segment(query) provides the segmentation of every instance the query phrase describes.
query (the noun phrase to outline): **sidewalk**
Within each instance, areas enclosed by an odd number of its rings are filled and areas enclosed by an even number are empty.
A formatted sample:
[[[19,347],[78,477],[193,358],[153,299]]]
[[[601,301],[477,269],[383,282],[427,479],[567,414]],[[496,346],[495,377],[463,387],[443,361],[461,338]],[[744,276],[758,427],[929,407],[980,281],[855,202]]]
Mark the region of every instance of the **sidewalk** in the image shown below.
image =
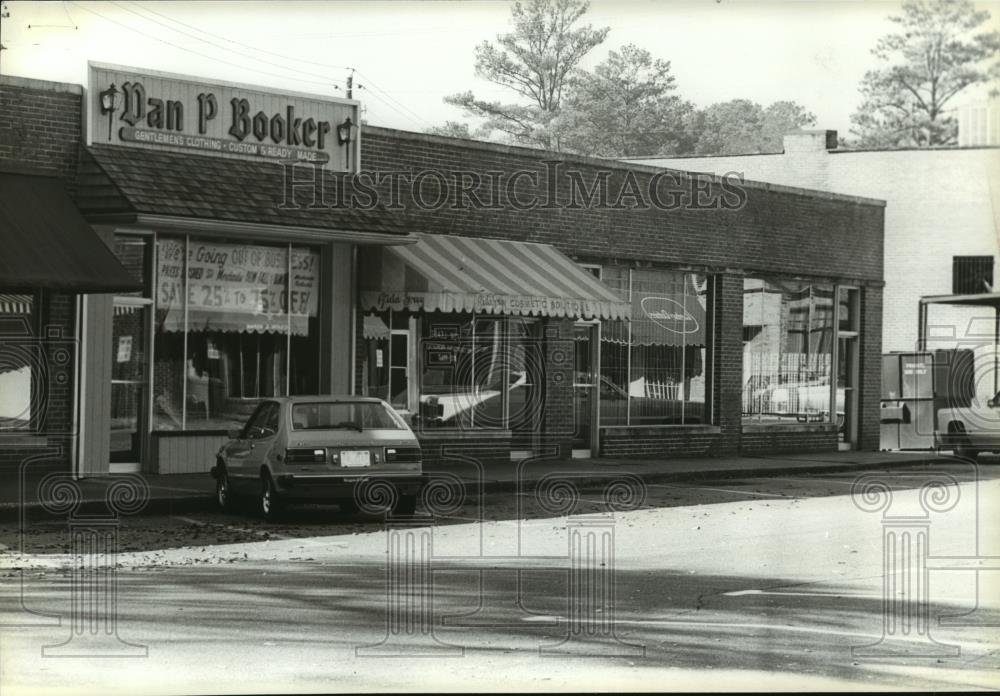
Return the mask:
[[[565,476],[580,486],[598,485],[629,475],[637,476],[647,483],[686,481],[714,478],[731,478],[838,472],[916,465],[929,465],[935,462],[956,461],[951,455],[924,451],[908,452],[847,452],[835,452],[717,458],[656,459],[631,460],[621,459],[560,460],[547,459],[489,466],[481,472],[472,465],[449,464],[425,468],[427,474],[445,473],[459,478],[470,489],[481,487],[486,491],[514,490],[520,485],[529,485],[549,475]],[[214,504],[214,479],[207,473],[143,476],[149,488],[149,501],[138,514],[161,514],[212,508]],[[49,516],[64,518],[69,514],[51,511],[52,505],[43,506],[39,499],[40,479],[28,477],[20,493],[22,486],[15,482],[0,489],[0,520],[18,520],[22,514],[32,517]],[[108,515],[104,497],[117,478],[111,476],[75,481],[82,498],[75,514]],[[58,501],[58,495],[54,490],[47,498]]]

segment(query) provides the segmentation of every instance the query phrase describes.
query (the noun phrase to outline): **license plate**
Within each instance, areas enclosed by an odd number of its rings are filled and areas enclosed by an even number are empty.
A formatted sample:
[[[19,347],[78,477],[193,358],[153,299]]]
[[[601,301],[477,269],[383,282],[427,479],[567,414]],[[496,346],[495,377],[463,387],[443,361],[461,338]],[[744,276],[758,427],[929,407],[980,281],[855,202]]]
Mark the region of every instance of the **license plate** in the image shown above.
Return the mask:
[[[370,467],[371,459],[369,451],[341,451],[341,465],[344,467]]]

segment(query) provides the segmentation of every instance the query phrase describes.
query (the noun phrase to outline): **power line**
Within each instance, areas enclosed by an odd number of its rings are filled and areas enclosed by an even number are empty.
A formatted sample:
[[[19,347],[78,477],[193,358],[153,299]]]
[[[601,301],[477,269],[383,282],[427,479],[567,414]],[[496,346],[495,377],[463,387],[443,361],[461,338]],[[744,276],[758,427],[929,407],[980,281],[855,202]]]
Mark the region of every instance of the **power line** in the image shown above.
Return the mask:
[[[429,126],[428,122],[411,112],[404,111],[405,107],[395,105],[386,98],[382,96],[378,93],[365,88],[368,93],[373,97],[389,108],[408,119],[416,119]],[[362,88],[359,84],[358,88]]]
[[[186,31],[169,26],[152,18],[139,13],[116,2],[112,2],[112,4],[125,11],[135,15],[146,21],[150,22],[163,28],[194,39],[208,45],[215,49],[229,52],[242,58],[263,63],[268,63],[269,61],[259,58],[225,47]],[[328,75],[323,75],[285,66],[275,65],[280,69],[292,71],[304,75],[321,79],[329,79]],[[339,90],[339,85],[335,87]]]
[[[85,6],[73,3],[76,7],[114,24],[147,38],[151,38],[179,50],[188,52],[210,60],[246,70],[246,66],[235,63],[179,45],[154,35],[152,36],[135,28],[106,16]],[[326,87],[336,86],[330,81],[311,80],[255,69],[255,73],[267,75],[283,79],[313,84],[320,84]]]
[[[230,52],[241,57],[260,62],[267,62],[262,59],[231,49],[185,31],[167,25],[152,18],[134,11],[115,2],[119,8],[164,28],[189,37],[206,44],[216,49]],[[395,99],[386,91],[377,86],[365,76],[366,81],[370,83],[377,91],[368,90],[370,94],[388,107],[406,118],[415,119],[427,126],[432,125],[418,114]],[[320,78],[325,78],[326,76],[284,66],[276,66],[286,70],[292,70],[306,76]],[[147,8],[142,8],[183,26],[191,26],[178,20],[174,20]],[[167,44],[200,55],[205,55],[161,39],[157,39]],[[301,61],[312,63],[333,69],[340,67],[347,70],[352,69],[345,66],[335,66],[316,63],[309,61]],[[333,84],[328,82],[319,82],[312,80],[305,80],[301,78],[292,78],[305,82],[328,85]],[[231,43],[242,46],[248,45],[221,37],[217,37]],[[191,28],[210,36],[218,36],[209,32],[192,27]],[[248,46],[249,48],[273,55],[279,55],[262,49],[254,49]],[[233,66],[233,63],[213,58],[213,59]],[[274,73],[264,73],[280,77],[285,77]],[[286,59],[290,61],[299,59]],[[103,18],[114,21],[107,17]],[[333,85],[338,89],[340,86]],[[136,4],[131,2],[129,4]]]
[[[369,86],[369,92],[376,94],[375,92],[371,92],[371,87],[384,95],[386,99],[390,100],[396,104],[411,118],[413,118],[427,126],[432,125],[417,113],[410,109],[394,98],[385,90],[380,87],[365,73],[358,70],[358,74],[364,77]]]
[[[172,47],[213,61],[246,70],[246,66],[222,59],[175,43],[155,35],[151,35],[87,7],[76,4],[77,7],[98,17],[130,31]],[[372,87],[367,90],[371,96],[392,110],[409,119],[414,119],[426,126],[432,125],[418,114],[401,103],[377,85],[365,75],[365,80]],[[122,9],[139,17],[171,31],[188,36],[219,50],[223,50],[259,62],[265,61],[216,44],[203,38],[166,25],[129,9],[118,5]],[[328,79],[321,80],[307,79],[301,77],[294,77],[253,68],[256,73],[284,79],[290,79],[300,82],[339,88]],[[291,70],[310,77],[327,77],[283,66],[276,66],[286,70]],[[364,74],[357,70],[358,75]],[[326,66],[332,68],[337,66]]]
[[[236,41],[191,25],[153,10],[148,6],[129,1],[128,4],[141,8],[145,11],[156,15],[176,24],[192,29],[201,33],[237,46],[252,50],[285,60],[305,64],[331,69],[350,69],[345,66],[333,65],[297,58],[287,56]]]

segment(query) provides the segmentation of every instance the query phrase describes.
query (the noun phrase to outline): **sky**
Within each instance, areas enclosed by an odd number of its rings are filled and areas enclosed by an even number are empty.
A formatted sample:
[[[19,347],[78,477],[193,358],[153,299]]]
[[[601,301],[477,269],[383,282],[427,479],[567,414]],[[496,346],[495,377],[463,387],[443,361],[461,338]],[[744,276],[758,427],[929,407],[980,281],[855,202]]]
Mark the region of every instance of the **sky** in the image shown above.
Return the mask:
[[[475,76],[474,46],[510,29],[510,2],[504,0],[398,1],[262,1],[135,2],[131,0],[37,2],[4,0],[10,17],[0,20],[0,73],[85,85],[87,60],[318,94],[343,96],[349,68],[355,68],[355,98],[362,101],[368,123],[418,132],[450,120],[467,120],[459,110],[444,103],[443,96],[470,89],[481,98],[509,100],[512,94]],[[612,28],[606,41],[589,54],[582,67],[592,68],[612,50],[632,42],[671,63],[680,96],[700,106],[743,97],[765,105],[777,100],[795,100],[817,116],[817,127],[849,133],[850,115],[859,103],[858,83],[874,60],[870,52],[879,37],[895,28],[886,18],[899,10],[899,0],[593,0],[584,22]],[[992,22],[1000,28],[1000,0],[976,3],[992,13]]]

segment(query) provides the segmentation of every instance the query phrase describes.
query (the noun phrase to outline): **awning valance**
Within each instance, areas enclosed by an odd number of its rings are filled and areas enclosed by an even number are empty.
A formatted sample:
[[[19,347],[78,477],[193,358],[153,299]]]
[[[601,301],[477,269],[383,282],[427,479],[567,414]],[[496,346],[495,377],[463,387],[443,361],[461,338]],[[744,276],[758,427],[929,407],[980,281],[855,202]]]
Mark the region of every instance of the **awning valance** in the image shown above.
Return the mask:
[[[32,307],[32,296],[24,294],[0,294],[0,314],[30,314]]]
[[[309,317],[294,313],[290,318],[285,314],[259,314],[189,310],[187,324],[189,332],[230,332],[268,334],[286,334],[290,331],[292,335],[305,336],[309,335]],[[158,331],[179,332],[184,330],[185,325],[183,312],[173,311],[166,312],[162,311],[157,313]]]
[[[11,289],[47,288],[80,293],[106,293],[142,290],[141,284],[130,275],[82,217],[57,178],[32,174],[0,172],[0,239],[2,246],[0,253],[0,288]]]
[[[380,317],[372,315],[365,315],[363,319],[363,336],[365,339],[388,340],[391,334],[390,329]]]
[[[555,248],[545,244],[438,235],[419,235],[419,243],[407,246],[362,248],[359,254],[360,299],[364,310],[384,310],[433,311],[612,319],[629,318],[631,308],[597,279]]]

